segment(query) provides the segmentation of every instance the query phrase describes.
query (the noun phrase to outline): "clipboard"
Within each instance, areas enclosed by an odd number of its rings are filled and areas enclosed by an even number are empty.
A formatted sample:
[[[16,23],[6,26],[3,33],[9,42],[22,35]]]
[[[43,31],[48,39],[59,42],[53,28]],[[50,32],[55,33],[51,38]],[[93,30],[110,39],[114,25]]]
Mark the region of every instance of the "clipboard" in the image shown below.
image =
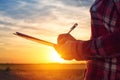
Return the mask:
[[[36,42],[46,45],[54,47],[56,44],[48,41],[36,38],[29,35],[23,34],[25,33],[17,32],[15,33],[13,33],[13,34],[26,39]]]

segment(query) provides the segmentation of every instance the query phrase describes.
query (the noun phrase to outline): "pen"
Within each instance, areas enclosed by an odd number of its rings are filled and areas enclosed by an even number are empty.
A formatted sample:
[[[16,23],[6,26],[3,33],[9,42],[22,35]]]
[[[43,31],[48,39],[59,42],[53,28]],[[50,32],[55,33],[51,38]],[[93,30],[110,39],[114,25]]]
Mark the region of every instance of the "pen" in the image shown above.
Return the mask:
[[[75,29],[78,25],[76,22],[71,28],[68,33],[69,35],[71,31]]]

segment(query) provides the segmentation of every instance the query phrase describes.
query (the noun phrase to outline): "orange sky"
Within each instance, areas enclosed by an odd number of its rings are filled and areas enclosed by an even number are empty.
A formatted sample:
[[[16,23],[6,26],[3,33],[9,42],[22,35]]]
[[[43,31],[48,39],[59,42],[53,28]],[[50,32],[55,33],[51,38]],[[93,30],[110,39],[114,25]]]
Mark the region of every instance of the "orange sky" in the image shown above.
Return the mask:
[[[67,62],[69,63],[73,62],[73,63],[78,61],[65,61],[62,59],[60,57],[55,51],[54,48],[41,44],[36,43],[22,38],[14,35],[11,33],[17,32],[17,31],[42,39],[52,42],[56,43],[57,37],[59,34],[63,33],[68,32],[71,27],[74,23],[78,23],[79,25],[75,30],[71,32],[71,36],[72,35],[77,39],[88,40],[90,37],[90,17],[89,10],[90,6],[93,2],[93,0],[83,1],[84,0],[78,2],[74,1],[69,2],[68,0],[67,1],[61,0],[60,1],[56,0],[41,0],[43,1],[35,0],[25,1],[20,0],[12,1],[7,0],[5,1],[0,1],[1,8],[0,9],[0,56],[0,63],[41,63],[58,62],[63,63]],[[12,9],[12,10],[10,9],[11,7]]]

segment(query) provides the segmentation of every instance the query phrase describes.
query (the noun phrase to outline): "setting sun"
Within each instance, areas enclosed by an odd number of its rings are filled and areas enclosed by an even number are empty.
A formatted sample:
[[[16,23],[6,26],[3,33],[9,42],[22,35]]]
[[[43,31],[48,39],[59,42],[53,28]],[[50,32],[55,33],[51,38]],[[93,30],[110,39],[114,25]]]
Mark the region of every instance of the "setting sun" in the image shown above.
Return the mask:
[[[54,50],[51,51],[52,54],[50,56],[51,61],[53,62],[64,63],[65,61],[65,60],[61,58],[59,54]]]

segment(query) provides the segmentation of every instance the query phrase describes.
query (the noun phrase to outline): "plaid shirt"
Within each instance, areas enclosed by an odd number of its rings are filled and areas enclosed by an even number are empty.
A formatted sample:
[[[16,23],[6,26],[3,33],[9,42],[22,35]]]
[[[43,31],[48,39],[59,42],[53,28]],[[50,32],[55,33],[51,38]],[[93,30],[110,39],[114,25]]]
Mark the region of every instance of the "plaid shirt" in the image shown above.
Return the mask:
[[[88,60],[87,65],[87,69],[85,77],[85,80],[120,80],[120,46],[120,0],[96,0],[94,4],[92,6],[90,10],[91,14],[91,27],[92,31],[91,40],[88,41],[83,44],[83,56],[89,56],[90,59],[92,59],[92,60]]]

